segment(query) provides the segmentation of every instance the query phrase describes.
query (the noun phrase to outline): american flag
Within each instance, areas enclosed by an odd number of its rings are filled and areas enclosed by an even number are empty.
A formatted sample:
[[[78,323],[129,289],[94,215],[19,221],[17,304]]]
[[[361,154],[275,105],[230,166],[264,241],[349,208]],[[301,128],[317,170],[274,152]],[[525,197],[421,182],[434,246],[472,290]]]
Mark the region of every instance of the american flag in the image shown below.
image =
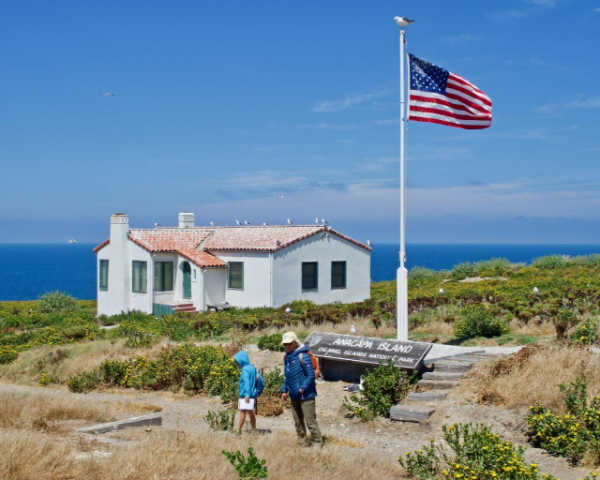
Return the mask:
[[[492,103],[490,98],[482,91],[465,79],[442,68],[409,54],[409,73],[410,77],[409,98],[409,120],[436,123],[464,129],[481,129],[490,127],[492,118]]]

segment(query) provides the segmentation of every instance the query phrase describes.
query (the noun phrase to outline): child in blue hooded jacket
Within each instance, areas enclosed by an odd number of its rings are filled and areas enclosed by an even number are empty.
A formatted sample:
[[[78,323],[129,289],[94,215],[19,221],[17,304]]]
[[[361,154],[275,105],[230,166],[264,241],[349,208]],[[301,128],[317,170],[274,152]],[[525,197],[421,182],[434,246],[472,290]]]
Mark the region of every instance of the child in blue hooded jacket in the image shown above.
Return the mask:
[[[239,382],[239,396],[242,401],[248,403],[250,399],[254,399],[254,407],[256,410],[256,403],[258,395],[257,386],[257,377],[258,373],[256,367],[250,363],[248,353],[242,350],[235,354],[233,358],[241,368],[241,372]],[[238,431],[241,435],[243,425],[244,425],[247,413],[250,417],[250,420],[252,431],[256,431],[256,418],[254,410],[244,410],[240,409],[239,412],[240,416],[239,420]]]

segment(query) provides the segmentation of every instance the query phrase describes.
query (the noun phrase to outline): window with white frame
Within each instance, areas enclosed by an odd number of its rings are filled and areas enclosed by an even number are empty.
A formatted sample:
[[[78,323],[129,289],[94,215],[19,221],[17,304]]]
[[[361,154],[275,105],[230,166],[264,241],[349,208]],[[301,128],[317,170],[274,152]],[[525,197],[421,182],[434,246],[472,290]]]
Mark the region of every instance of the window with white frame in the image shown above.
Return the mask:
[[[108,291],[108,279],[109,259],[101,259],[99,262],[99,289],[103,291]]]
[[[138,261],[134,260],[132,263],[132,293],[147,293],[147,261]]]
[[[228,262],[228,289],[236,289],[243,290],[244,284],[244,262]]]
[[[154,291],[173,291],[173,272],[174,270],[172,261],[158,261],[154,263]]]

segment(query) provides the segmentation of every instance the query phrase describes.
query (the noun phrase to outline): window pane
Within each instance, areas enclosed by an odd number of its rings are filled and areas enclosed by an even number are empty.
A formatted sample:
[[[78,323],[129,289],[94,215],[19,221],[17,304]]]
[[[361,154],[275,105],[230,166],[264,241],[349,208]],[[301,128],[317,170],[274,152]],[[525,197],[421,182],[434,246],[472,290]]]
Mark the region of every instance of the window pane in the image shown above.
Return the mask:
[[[173,290],[173,262],[155,262],[154,279],[154,291],[169,291]]]
[[[154,290],[156,291],[160,291],[162,290],[161,285],[161,278],[162,262],[155,262],[154,267]]]
[[[100,259],[99,280],[99,286],[100,290],[108,290],[108,272],[109,260],[103,260],[105,259],[101,260]]]
[[[147,266],[146,262],[142,261],[132,261],[132,291],[135,293],[146,293],[147,285]]]
[[[331,288],[346,288],[346,261],[332,261],[331,282]]]
[[[317,262],[302,262],[302,289],[305,290],[318,289],[318,266]]]
[[[173,290],[173,263],[171,262],[165,262],[164,265],[164,289],[168,291]]]
[[[229,262],[228,267],[228,284],[229,288],[238,289],[243,289],[243,262]]]

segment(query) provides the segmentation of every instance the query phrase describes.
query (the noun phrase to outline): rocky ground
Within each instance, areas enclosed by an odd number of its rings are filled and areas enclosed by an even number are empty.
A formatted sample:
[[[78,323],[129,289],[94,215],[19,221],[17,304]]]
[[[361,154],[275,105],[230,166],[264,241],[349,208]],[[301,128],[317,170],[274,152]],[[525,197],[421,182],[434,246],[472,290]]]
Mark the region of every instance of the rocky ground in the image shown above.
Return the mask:
[[[435,411],[426,423],[404,423],[381,419],[366,423],[353,418],[345,418],[346,412],[342,405],[344,398],[348,393],[344,391],[345,382],[327,382],[319,381],[317,407],[321,429],[328,439],[347,448],[350,455],[354,449],[367,449],[375,456],[395,458],[426,443],[432,438],[438,438],[441,434],[441,425],[463,422],[481,422],[490,425],[495,432],[516,443],[526,445],[524,412],[476,404],[465,400],[458,391],[452,389],[446,399],[435,401],[432,405]],[[108,390],[86,394],[73,394],[63,387],[38,387],[4,384],[0,384],[0,392],[41,392],[62,398],[67,402],[75,396],[87,398],[90,402],[107,401],[124,401],[137,403],[147,409],[151,404],[162,408],[163,426],[151,428],[179,431],[183,434],[210,431],[203,418],[208,411],[222,408],[218,398],[202,396],[189,396],[181,393],[141,391],[120,389]],[[587,469],[570,467],[565,460],[547,455],[543,451],[528,447],[526,453],[527,462],[537,463],[541,472],[550,473],[564,480],[577,479],[588,473]],[[294,430],[290,411],[286,410],[282,415],[275,417],[258,417],[258,427],[274,432],[281,431],[292,435]],[[271,368],[282,364],[282,353],[264,352],[251,349],[251,360],[259,367]],[[104,435],[108,439],[112,437],[118,441],[134,441],[137,435],[152,434],[141,428]]]

